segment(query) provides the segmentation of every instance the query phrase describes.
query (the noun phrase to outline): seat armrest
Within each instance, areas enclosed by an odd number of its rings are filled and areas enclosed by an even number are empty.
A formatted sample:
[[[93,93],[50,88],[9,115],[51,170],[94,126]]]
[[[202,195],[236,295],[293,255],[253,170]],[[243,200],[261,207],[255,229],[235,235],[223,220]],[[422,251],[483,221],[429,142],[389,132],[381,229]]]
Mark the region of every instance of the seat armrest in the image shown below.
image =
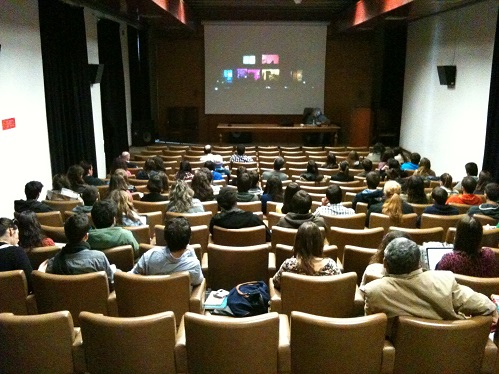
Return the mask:
[[[108,310],[108,314],[109,316],[118,317],[119,315],[117,302],[115,290],[109,294],[107,302]]]
[[[279,336],[278,359],[278,372],[282,374],[291,372],[291,360],[290,337],[290,327],[289,320],[287,315],[279,314]]]
[[[381,373],[384,374],[388,374],[393,373],[394,367],[395,353],[395,349],[391,342],[387,340],[385,340],[382,355],[382,362]]]
[[[26,304],[28,315],[34,315],[38,314],[37,306],[36,302],[36,298],[34,294],[31,294],[27,296],[26,300]]]
[[[205,277],[206,278],[209,271],[208,266],[208,253],[203,253],[202,259],[201,261],[201,265],[203,274]]]
[[[197,286],[193,287],[189,303],[189,310],[194,313],[203,314],[204,314],[204,302],[206,290],[206,279],[203,279],[202,283]]]
[[[73,341],[72,347],[73,365],[74,369],[74,373],[83,373],[87,372],[86,367],[85,357],[81,332],[81,328],[77,327],[74,329],[75,337]]]
[[[271,278],[275,275],[276,271],[276,257],[274,253],[270,252],[268,256],[268,277]]]
[[[364,314],[365,301],[364,297],[364,293],[360,290],[358,286],[356,286],[356,288],[354,300],[354,309],[353,311],[354,315],[352,316],[363,316]]]
[[[185,326],[184,321],[184,317],[182,317],[180,324],[177,331],[176,338],[176,342],[174,350],[175,356],[176,370],[177,374],[187,374],[187,360],[186,343]]]
[[[274,312],[281,313],[282,311],[282,305],[281,294],[279,290],[275,289],[272,278],[269,281],[269,287],[271,303],[271,311]]]
[[[498,348],[494,342],[490,339],[488,339],[485,347],[484,354],[482,361],[481,373],[492,373],[496,372],[496,361],[498,352]]]

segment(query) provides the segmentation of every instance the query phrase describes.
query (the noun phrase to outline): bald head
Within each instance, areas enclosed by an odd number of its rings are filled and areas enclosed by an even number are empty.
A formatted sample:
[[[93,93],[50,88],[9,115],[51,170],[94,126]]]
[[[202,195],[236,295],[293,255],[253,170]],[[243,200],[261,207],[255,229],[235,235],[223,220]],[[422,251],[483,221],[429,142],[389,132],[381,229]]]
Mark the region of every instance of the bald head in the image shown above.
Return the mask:
[[[121,155],[121,159],[126,162],[128,162],[130,159],[130,153],[126,151],[123,151]]]

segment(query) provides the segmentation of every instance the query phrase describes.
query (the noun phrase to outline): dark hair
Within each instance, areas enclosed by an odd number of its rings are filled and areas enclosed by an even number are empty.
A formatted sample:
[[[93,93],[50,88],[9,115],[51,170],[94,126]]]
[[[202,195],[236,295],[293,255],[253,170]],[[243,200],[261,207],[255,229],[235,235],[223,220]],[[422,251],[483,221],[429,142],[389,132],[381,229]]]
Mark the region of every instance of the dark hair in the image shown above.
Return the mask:
[[[393,148],[393,152],[394,156],[400,155],[402,158],[404,162],[408,160],[407,159],[401,147],[398,146]]]
[[[163,189],[163,184],[161,178],[158,173],[150,177],[147,184],[147,189],[152,193],[161,193]]]
[[[61,190],[62,188],[66,188],[70,189],[71,187],[69,181],[66,176],[67,175],[61,174],[55,174],[52,179],[52,189],[55,190]]]
[[[342,161],[341,163],[340,161],[339,168],[340,169],[339,173],[342,173],[346,175],[347,176],[349,176],[349,163],[346,161]]]
[[[389,169],[394,169],[398,170],[400,169],[400,165],[399,161],[394,158],[390,158],[389,160],[388,158],[387,164]]]
[[[384,255],[384,251],[387,245],[393,240],[397,238],[402,238],[400,237],[406,238],[410,240],[412,240],[410,235],[405,232],[396,230],[394,231],[390,231],[385,235],[384,236],[379,246],[377,251],[370,259],[370,264],[375,263],[383,263]]]
[[[210,171],[214,171],[215,170],[215,166],[216,166],[214,162],[212,160],[208,160],[204,163],[204,167],[208,168]]]
[[[327,200],[332,204],[337,204],[341,203],[343,197],[341,187],[333,184],[328,187],[325,192]]]
[[[375,189],[379,186],[380,180],[380,176],[377,172],[371,171],[366,175],[366,182],[368,189]]]
[[[477,164],[473,162],[470,162],[465,165],[465,168],[467,175],[472,176],[477,176],[478,174],[478,168]]]
[[[192,169],[191,165],[189,161],[184,160],[180,162],[178,171],[175,179],[182,180],[186,179],[186,177],[190,177],[188,179],[192,179]]]
[[[304,190],[300,190],[295,193],[291,200],[291,212],[299,214],[305,214],[309,212],[311,208],[312,204],[312,199],[310,195],[305,191]]]
[[[124,177],[118,174],[112,174],[110,178],[108,190],[108,196],[112,191],[117,190],[127,190],[128,186],[126,181]]]
[[[411,152],[410,159],[411,163],[417,164],[418,165],[420,161],[421,157],[419,153],[415,152],[413,152],[412,154]]]
[[[79,165],[73,165],[68,168],[67,175],[67,177],[70,183],[72,189],[76,191],[78,187],[85,184],[84,179],[83,181],[84,169]]]
[[[344,160],[348,163],[349,167],[353,167],[358,160],[359,162],[359,156],[357,151],[353,150],[351,150],[347,156],[346,160]]]
[[[283,200],[283,195],[282,182],[278,176],[274,175],[272,175],[267,181],[265,188],[264,193],[269,195],[271,196],[271,200],[277,202],[282,202]]]
[[[307,164],[307,173],[309,173],[313,174],[317,176],[319,174],[318,170],[318,166],[315,160],[309,160]]]
[[[297,231],[293,248],[293,253],[298,262],[298,264],[300,271],[308,275],[313,275],[315,272],[313,264],[314,257],[323,257],[323,251],[324,241],[319,227],[313,222],[309,221],[301,224]]]
[[[191,229],[190,225],[188,221],[185,217],[177,217],[167,221],[165,224],[164,233],[164,238],[170,251],[174,252],[185,249],[189,243],[191,236]]]
[[[240,144],[238,145],[237,145],[236,149],[236,153],[239,155],[244,155],[245,151],[245,146]]]
[[[481,247],[481,243],[483,232],[483,228],[481,222],[471,216],[465,215],[457,222],[454,243],[454,250],[462,251],[473,257],[478,255],[480,251]]]
[[[217,202],[221,209],[225,210],[229,210],[233,208],[237,202],[237,192],[235,189],[228,187],[222,187],[220,190],[219,194],[217,197]]]
[[[82,160],[79,165],[83,168],[84,176],[88,175],[89,172],[92,167],[92,164],[84,160]]]
[[[42,246],[42,241],[45,237],[42,232],[41,226],[36,215],[36,213],[30,210],[27,210],[19,213],[15,213],[15,218],[16,218],[19,230],[19,245],[25,249],[29,250],[32,248]]]
[[[94,205],[91,212],[92,220],[94,224],[97,229],[110,227],[114,224],[117,213],[117,206],[115,202],[111,200],[104,200],[102,201],[97,201]]]
[[[468,192],[466,193],[472,194],[476,188],[477,182],[472,176],[467,176],[463,178],[461,184],[464,191],[462,192]]]
[[[380,161],[385,162],[387,162],[390,158],[394,158],[394,152],[391,150],[385,150],[381,156]]]
[[[99,196],[99,192],[96,186],[87,185],[83,191],[81,195],[82,198],[85,206],[93,206]]]
[[[295,182],[291,182],[287,187],[284,192],[284,198],[283,205],[281,209],[281,212],[285,214],[292,210],[290,208],[291,206],[291,201],[293,197],[297,192],[301,190],[301,187]]]
[[[449,189],[451,189],[453,188],[452,183],[453,180],[451,175],[448,173],[444,173],[440,176],[440,180],[443,186]]]
[[[368,172],[372,171],[373,164],[371,160],[367,158],[364,158],[362,162],[362,166],[365,171]]]
[[[204,171],[198,170],[194,175],[191,183],[191,187],[194,192],[194,196],[193,197],[198,199],[201,201],[209,201],[214,199],[213,189],[211,186],[209,179],[207,175]]]
[[[444,188],[440,187],[435,187],[432,191],[431,197],[435,200],[436,204],[443,205],[445,205],[448,197],[448,193]]]
[[[64,231],[67,239],[69,243],[77,243],[81,241],[85,236],[90,228],[89,220],[88,216],[84,213],[77,213],[77,214],[70,216],[66,221],[64,225]]]
[[[418,175],[412,175],[406,180],[405,186],[407,193],[407,202],[417,204],[427,204],[428,200],[424,188],[424,181],[422,177]]]
[[[120,157],[122,156],[117,156],[112,162],[110,168],[109,174],[113,175],[115,171],[115,170],[119,169],[128,170],[128,167],[126,161],[125,161]]]
[[[488,183],[485,187],[484,191],[487,197],[487,199],[492,201],[497,202],[499,198],[499,184],[492,182],[493,183]]]
[[[255,170],[249,170],[248,172],[250,179],[250,188],[257,188],[259,180],[259,175],[257,171]]]
[[[149,158],[144,162],[143,171],[147,173],[151,171],[156,171],[156,164],[153,158],[151,158],[153,157]]]
[[[285,162],[284,158],[280,156],[279,156],[274,159],[274,168],[275,170],[279,170],[284,166]]]
[[[26,197],[28,200],[32,200],[37,199],[43,188],[43,184],[41,182],[37,181],[31,181],[25,184],[25,193]]]
[[[240,192],[247,192],[251,187],[251,179],[249,174],[248,173],[244,173],[237,177],[237,191]]]
[[[484,192],[485,188],[485,186],[491,182],[492,182],[492,178],[491,173],[485,170],[481,170],[483,171],[480,171],[475,190],[480,192]]]
[[[326,158],[326,162],[323,166],[323,167],[328,168],[336,168],[337,166],[336,156],[333,151],[329,151]]]
[[[212,148],[211,145],[205,145],[203,150],[205,154],[210,154],[212,152]]]
[[[165,171],[165,168],[163,158],[158,155],[156,155],[152,157],[152,158],[155,164],[155,170],[159,172],[160,171]]]
[[[374,144],[372,151],[375,155],[376,154],[382,155],[385,151],[385,147],[382,142],[377,142],[379,143]]]
[[[164,193],[169,191],[169,183],[167,174],[163,171],[160,171],[155,175],[159,176],[160,179],[162,183],[162,188],[161,192]]]

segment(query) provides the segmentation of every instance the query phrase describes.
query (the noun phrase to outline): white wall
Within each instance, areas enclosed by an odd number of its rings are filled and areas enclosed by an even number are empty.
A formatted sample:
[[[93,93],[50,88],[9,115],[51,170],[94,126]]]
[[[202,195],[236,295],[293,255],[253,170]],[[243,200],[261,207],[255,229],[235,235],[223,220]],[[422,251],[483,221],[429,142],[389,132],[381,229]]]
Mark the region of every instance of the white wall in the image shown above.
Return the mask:
[[[451,174],[455,180],[459,180],[465,175],[464,164],[470,161],[476,162],[481,170],[483,158],[494,40],[498,7],[496,1],[486,1],[466,7],[420,20],[409,25],[404,90],[404,98],[400,145],[406,149],[418,152],[423,156],[429,157],[437,175],[446,172]],[[437,65],[457,65],[456,86],[451,89],[439,84]]]
[[[24,192],[24,185],[31,180],[40,180],[44,185],[43,196],[47,188],[51,188],[51,173],[44,90],[40,37],[39,33],[38,2],[31,0],[1,0],[0,5],[0,121],[9,118],[15,118],[16,124],[15,129],[5,130],[0,129],[0,160],[2,161],[3,175],[0,197],[0,217],[13,217],[13,200],[25,197]]]

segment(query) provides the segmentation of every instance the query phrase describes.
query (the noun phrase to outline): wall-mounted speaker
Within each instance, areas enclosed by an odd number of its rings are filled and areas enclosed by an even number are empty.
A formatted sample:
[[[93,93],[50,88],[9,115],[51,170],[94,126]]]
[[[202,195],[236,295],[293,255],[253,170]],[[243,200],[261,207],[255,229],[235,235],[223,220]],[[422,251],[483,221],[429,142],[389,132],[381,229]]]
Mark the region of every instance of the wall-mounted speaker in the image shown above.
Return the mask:
[[[455,86],[456,78],[456,72],[457,70],[455,65],[447,65],[443,66],[437,66],[438,73],[440,85],[446,85],[450,87],[454,87]]]
[[[88,67],[89,71],[90,83],[92,84],[101,83],[104,68],[104,64],[89,64]]]
[[[151,120],[140,120],[138,121],[133,121],[131,126],[132,130],[132,144],[135,146],[145,146],[154,143],[155,139],[154,135],[155,133],[154,122]]]

